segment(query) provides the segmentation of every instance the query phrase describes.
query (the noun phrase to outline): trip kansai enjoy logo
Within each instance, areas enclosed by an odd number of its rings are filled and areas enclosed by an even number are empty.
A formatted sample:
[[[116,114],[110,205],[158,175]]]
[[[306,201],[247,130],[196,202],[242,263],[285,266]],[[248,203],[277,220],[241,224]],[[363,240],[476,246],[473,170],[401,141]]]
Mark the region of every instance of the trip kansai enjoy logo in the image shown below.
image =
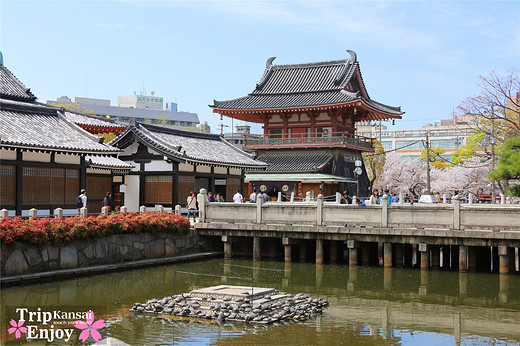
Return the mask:
[[[100,340],[101,336],[98,330],[104,328],[106,324],[103,320],[94,321],[94,314],[91,310],[86,312],[69,312],[57,310],[49,311],[43,311],[39,307],[35,311],[31,311],[27,308],[17,308],[18,320],[12,319],[9,321],[8,334],[14,334],[16,339],[21,339],[24,335],[27,340],[45,340],[52,343],[55,340],[60,340],[68,342],[76,329],[82,330],[78,339],[85,342],[91,335],[95,342]],[[71,324],[74,323],[74,328],[56,328],[56,326]]]

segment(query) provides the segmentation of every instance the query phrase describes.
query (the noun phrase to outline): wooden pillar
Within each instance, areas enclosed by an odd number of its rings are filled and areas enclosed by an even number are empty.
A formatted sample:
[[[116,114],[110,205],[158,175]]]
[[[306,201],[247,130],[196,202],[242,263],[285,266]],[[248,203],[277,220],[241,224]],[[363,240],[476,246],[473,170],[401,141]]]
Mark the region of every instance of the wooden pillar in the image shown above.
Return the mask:
[[[231,259],[232,257],[232,251],[231,242],[231,238],[226,235],[222,235],[222,241],[224,244],[224,258],[227,259]]]
[[[403,252],[404,244],[402,244],[398,243],[400,244],[395,244],[394,243],[396,256],[395,261],[395,266],[398,267],[403,267],[404,262],[403,259]]]
[[[350,240],[346,242],[349,249],[349,266],[352,267],[356,267],[357,265],[357,248],[354,240]]]
[[[368,266],[370,263],[370,247],[368,243],[362,243],[361,245],[361,249],[362,265],[364,266]]]
[[[508,250],[509,250],[507,246],[498,246],[499,264],[499,274],[503,275],[505,274],[509,274],[509,261]]]
[[[292,259],[291,248],[290,239],[287,237],[283,237],[282,239],[282,243],[284,247],[284,259],[286,263],[290,263]]]
[[[254,261],[258,261],[261,260],[261,252],[260,243],[260,239],[258,236],[254,236],[253,239],[253,259]]]
[[[475,272],[477,269],[477,248],[474,246],[468,246],[468,271]]]
[[[468,268],[468,255],[467,246],[465,245],[459,245],[459,271],[462,272],[467,272]]]
[[[331,240],[330,243],[330,262],[332,263],[336,263],[338,258],[338,245],[336,241]]]
[[[392,243],[388,242],[385,242],[383,245],[384,265],[385,268],[391,268],[393,264],[392,263]]]
[[[431,251],[431,258],[432,262],[431,265],[432,269],[440,269],[440,246],[438,245],[433,245],[430,247]]]
[[[429,268],[429,248],[427,244],[423,243],[421,243],[420,245],[419,243],[420,261],[420,269],[423,270],[428,270]]]
[[[304,241],[302,241],[302,243],[300,245],[300,262],[306,262],[307,258],[307,247]]]
[[[321,239],[316,239],[316,264],[323,264],[323,240]]]

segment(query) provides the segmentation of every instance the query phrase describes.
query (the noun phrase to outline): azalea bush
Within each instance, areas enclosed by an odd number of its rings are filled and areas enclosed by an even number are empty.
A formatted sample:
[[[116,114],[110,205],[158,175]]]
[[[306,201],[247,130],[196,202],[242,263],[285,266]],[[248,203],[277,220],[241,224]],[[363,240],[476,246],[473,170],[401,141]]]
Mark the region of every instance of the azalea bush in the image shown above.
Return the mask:
[[[53,218],[25,219],[18,217],[0,219],[0,235],[2,243],[10,244],[16,241],[22,241],[33,244],[42,245],[48,242],[57,245],[80,239],[96,239],[114,234],[135,233],[151,233],[166,232],[170,233],[187,232],[190,227],[189,221],[180,215],[165,213],[133,213],[92,216],[84,218],[78,216],[62,219]]]

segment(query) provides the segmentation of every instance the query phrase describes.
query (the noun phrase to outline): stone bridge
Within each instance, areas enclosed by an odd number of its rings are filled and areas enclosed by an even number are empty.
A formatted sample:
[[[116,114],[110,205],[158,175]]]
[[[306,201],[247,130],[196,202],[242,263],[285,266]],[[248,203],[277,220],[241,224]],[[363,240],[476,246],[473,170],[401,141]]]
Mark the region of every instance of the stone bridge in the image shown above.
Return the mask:
[[[520,244],[520,206],[503,204],[497,205],[463,205],[460,200],[453,199],[451,204],[391,204],[358,206],[324,202],[321,194],[315,201],[303,202],[273,202],[263,203],[260,199],[255,203],[207,203],[201,197],[200,210],[200,222],[194,225],[200,236],[206,237],[212,247],[221,250],[222,244],[226,259],[234,255],[252,255],[254,260],[259,260],[263,257],[283,257],[288,262],[297,257],[301,260],[313,260],[317,263],[343,261],[352,266],[380,263],[386,267],[399,266],[416,266],[425,269],[444,267],[461,271],[476,270],[497,271],[502,274],[518,272],[518,248]]]

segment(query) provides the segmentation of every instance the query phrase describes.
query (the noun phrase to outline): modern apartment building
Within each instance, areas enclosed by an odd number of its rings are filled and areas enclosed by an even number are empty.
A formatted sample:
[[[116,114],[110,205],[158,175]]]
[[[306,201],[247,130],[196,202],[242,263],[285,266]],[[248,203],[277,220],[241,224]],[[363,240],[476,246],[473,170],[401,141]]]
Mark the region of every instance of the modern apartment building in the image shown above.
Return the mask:
[[[452,153],[467,143],[467,139],[472,133],[472,128],[476,121],[476,117],[470,116],[456,116],[450,119],[439,120],[433,124],[429,124],[420,128],[408,129],[389,129],[383,125],[379,128],[379,123],[369,122],[365,122],[361,123],[357,126],[356,133],[361,136],[377,139],[381,141],[385,151],[394,150],[403,157],[415,159],[419,158],[425,147],[426,136],[429,135],[429,140],[431,148],[441,148],[445,149],[444,157],[448,159]]]

